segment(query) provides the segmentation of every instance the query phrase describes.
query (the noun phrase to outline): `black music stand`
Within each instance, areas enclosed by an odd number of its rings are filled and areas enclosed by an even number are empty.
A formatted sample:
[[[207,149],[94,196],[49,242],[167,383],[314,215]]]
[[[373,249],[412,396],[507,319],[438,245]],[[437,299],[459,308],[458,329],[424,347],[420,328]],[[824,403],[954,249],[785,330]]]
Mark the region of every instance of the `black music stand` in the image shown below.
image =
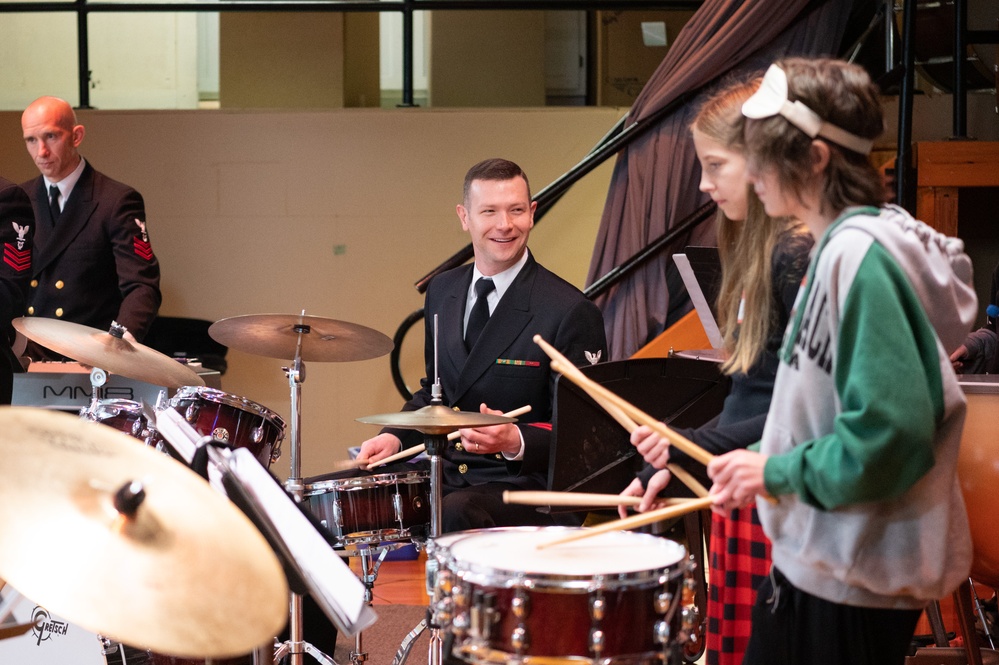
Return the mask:
[[[549,457],[548,490],[604,493],[619,493],[631,482],[642,465],[642,460],[630,444],[628,433],[578,386],[560,376],[556,382],[553,422],[554,444]],[[698,427],[719,415],[731,381],[720,372],[717,363],[686,358],[672,357],[614,361],[580,368],[586,376],[614,392],[649,414],[675,427]]]

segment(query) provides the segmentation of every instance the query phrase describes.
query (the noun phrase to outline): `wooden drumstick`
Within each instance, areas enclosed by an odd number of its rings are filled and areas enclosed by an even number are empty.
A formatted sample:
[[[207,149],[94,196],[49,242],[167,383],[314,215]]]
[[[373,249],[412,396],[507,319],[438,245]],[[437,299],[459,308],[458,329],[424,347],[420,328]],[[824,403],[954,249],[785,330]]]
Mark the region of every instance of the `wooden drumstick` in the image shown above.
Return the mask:
[[[503,496],[504,503],[511,504],[547,506],[592,506],[597,507],[636,506],[641,503],[642,497],[611,494],[551,491],[504,491]],[[669,498],[664,500],[669,505],[677,505],[691,500],[683,498]]]
[[[425,449],[425,444],[418,444],[418,445],[410,447],[368,466],[368,469],[373,469],[409,456],[423,452]],[[503,414],[506,417],[517,417],[532,411],[531,405],[526,405]],[[447,441],[453,441],[460,438],[460,429],[447,434]]]
[[[606,494],[575,492],[543,491],[503,491],[503,502],[509,504],[547,506],[580,506],[613,507],[621,505],[636,506],[640,504],[641,497]]]
[[[702,498],[708,496],[709,492],[692,474],[676,464],[667,464],[666,467],[674,477],[681,481],[685,485],[698,497]]]
[[[357,468],[361,468],[366,466],[368,462],[366,459],[355,459],[351,460],[341,460],[333,462],[333,471],[338,471]]]
[[[709,508],[713,502],[709,496],[704,498],[691,499],[679,504],[630,516],[626,518],[604,523],[594,527],[580,530],[561,538],[537,545],[537,550],[580,540],[611,531],[631,529],[664,520],[684,515],[688,513]]]

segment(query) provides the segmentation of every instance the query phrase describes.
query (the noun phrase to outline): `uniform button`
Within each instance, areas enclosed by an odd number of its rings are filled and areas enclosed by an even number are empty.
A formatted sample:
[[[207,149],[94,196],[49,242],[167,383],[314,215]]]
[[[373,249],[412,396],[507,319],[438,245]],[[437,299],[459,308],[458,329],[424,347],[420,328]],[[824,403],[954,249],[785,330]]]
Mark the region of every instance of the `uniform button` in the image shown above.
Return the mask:
[[[468,469],[468,465],[463,463],[459,465],[458,469],[461,474],[463,474],[467,473]]]
[[[455,450],[460,452],[461,451],[465,450],[460,442],[455,444]]]
[[[38,284],[38,280],[36,279],[32,279],[30,282],[30,286],[34,288],[37,288]]]
[[[495,454],[496,459],[503,459],[501,454],[500,453],[496,453],[498,454]]]
[[[64,312],[62,308],[56,308],[55,313],[56,317],[62,317]]]
[[[27,310],[27,313],[30,315],[34,315],[34,310],[33,306],[29,306]]]
[[[62,289],[64,286],[64,282],[61,280],[57,280],[54,285],[56,289]]]

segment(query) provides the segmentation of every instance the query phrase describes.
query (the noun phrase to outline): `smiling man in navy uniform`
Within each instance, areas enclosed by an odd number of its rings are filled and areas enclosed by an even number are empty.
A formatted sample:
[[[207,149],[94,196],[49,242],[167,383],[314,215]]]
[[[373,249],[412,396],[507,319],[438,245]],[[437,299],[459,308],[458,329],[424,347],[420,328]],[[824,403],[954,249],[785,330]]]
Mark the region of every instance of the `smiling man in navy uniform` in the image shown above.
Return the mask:
[[[533,409],[514,424],[460,430],[461,439],[449,444],[444,456],[444,496],[442,508],[442,532],[501,526],[552,524],[551,519],[530,506],[506,505],[502,500],[503,490],[545,490],[552,435],[550,425],[555,376],[548,357],[532,338],[538,333],[577,366],[607,356],[602,312],[577,289],[538,264],[527,247],[536,205],[531,199],[527,177],[516,163],[494,158],[473,166],[465,177],[463,202],[456,207],[463,230],[470,234],[475,262],[443,273],[431,280],[425,302],[427,378],[403,410],[414,410],[430,404],[434,370],[433,320],[438,316],[439,370],[443,404],[464,411],[500,414],[529,404]],[[423,442],[421,433],[388,428],[362,444],[359,456],[377,461],[406,447]],[[468,333],[480,328],[475,311],[478,300],[490,313],[479,333]],[[482,280],[491,281],[485,288],[478,283]]]
[[[113,320],[126,327],[127,335],[140,342],[148,331],[161,303],[159,265],[150,245],[143,200],[139,192],[96,171],[77,151],[86,133],[67,101],[53,97],[41,97],[29,105],[22,115],[22,128],[27,150],[42,175],[22,185],[30,197],[36,221],[34,260],[26,314],[65,320],[106,331]],[[59,357],[38,345],[29,344],[28,355],[36,359],[53,359]]]

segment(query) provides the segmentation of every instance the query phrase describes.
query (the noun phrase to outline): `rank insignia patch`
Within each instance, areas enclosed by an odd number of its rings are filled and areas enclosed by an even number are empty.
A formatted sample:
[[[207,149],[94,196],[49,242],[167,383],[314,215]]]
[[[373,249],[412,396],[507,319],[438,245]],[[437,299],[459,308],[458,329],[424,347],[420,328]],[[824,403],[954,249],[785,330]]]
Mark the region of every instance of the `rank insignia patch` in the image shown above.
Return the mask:
[[[3,258],[4,262],[16,271],[21,272],[30,269],[31,265],[31,249],[26,249],[20,250],[10,243],[4,243]]]

